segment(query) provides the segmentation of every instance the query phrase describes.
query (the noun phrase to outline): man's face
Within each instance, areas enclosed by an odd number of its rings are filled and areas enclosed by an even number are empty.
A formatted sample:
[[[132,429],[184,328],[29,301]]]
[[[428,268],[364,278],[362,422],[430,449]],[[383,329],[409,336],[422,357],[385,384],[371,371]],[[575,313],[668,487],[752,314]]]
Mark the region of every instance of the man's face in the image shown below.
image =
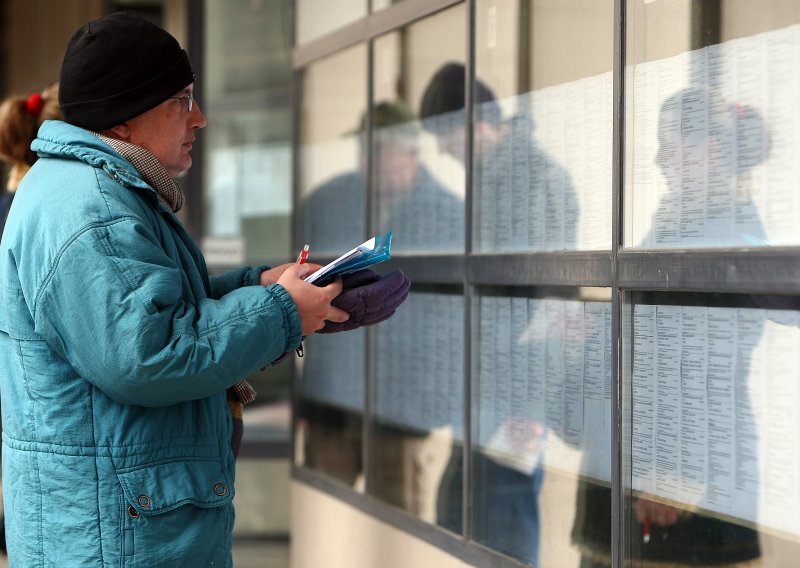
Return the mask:
[[[463,165],[465,165],[466,128],[463,126],[456,126],[446,131],[437,133],[437,138],[440,150],[450,155]],[[496,145],[500,139],[500,133],[496,127],[484,121],[477,121],[474,126],[474,143],[476,151],[486,151]]]
[[[418,172],[418,151],[415,145],[407,142],[387,141],[378,146],[377,167],[380,185],[384,190],[395,193],[404,194],[412,189]]]
[[[188,86],[173,97],[185,97],[180,99],[169,98],[157,106],[134,118],[127,121],[129,132],[128,142],[142,147],[148,150],[162,163],[169,174],[174,177],[189,169],[192,163],[190,152],[195,139],[195,130],[205,126],[206,120],[196,101],[192,101],[192,110],[188,111],[188,102],[185,98],[193,92],[193,84]]]
[[[465,154],[466,130],[464,126],[455,126],[447,130],[437,133],[437,139],[440,151],[448,154],[454,158],[463,165],[465,164]]]

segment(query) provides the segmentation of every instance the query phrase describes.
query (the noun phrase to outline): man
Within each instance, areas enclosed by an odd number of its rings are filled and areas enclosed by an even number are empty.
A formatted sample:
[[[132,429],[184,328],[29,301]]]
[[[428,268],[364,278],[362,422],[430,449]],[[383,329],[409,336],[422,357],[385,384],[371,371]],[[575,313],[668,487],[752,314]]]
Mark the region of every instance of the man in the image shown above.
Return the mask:
[[[412,111],[401,101],[382,101],[375,104],[373,111],[375,185],[377,189],[379,216],[379,232],[394,231],[393,247],[401,252],[451,250],[463,248],[463,201],[440,184],[427,168],[421,155],[420,140],[422,133]],[[310,191],[303,204],[305,239],[312,243],[339,244],[334,250],[345,248],[352,235],[363,235],[365,230],[363,208],[366,183],[367,157],[363,136],[359,136],[359,169],[338,174]],[[331,213],[351,211],[357,213],[344,229],[338,215]],[[363,133],[365,126],[364,116],[356,132]]]
[[[420,149],[422,133],[412,110],[401,100],[375,102],[372,111],[372,185],[367,181],[366,112],[352,134],[358,134],[358,168],[337,174],[309,191],[302,203],[304,240],[342,248],[366,232],[364,208],[367,185],[377,198],[378,232],[394,231],[393,249],[402,252],[456,250],[464,247],[463,201],[442,186],[427,168]],[[331,391],[321,385],[330,383],[332,372],[329,362],[334,355],[341,359],[341,345],[334,340],[326,343],[318,342],[305,358],[299,410],[303,418],[303,436],[306,441],[306,464],[350,485],[355,484],[363,469],[361,450],[364,442],[361,433],[362,413],[356,409],[362,402],[356,399],[364,379],[364,365],[360,354],[352,354],[347,367],[337,364],[336,373],[350,382],[351,388],[346,391],[355,397],[345,404],[341,398],[324,400],[319,393]],[[428,432],[380,420],[380,443],[375,446],[378,454],[372,465],[376,496],[415,514],[434,509],[434,498],[430,497],[430,467],[412,467],[412,454],[419,459],[425,449],[430,447],[432,438]],[[410,335],[419,330],[420,321],[415,321],[416,326],[403,328]],[[351,216],[346,224],[340,221],[349,211]]]
[[[508,555],[534,565],[539,563],[540,515],[538,498],[544,477],[540,457],[545,427],[536,417],[508,415],[502,426],[493,431],[493,424],[480,424],[480,430],[491,432],[485,447],[479,447],[472,453],[473,496],[476,513],[474,535],[476,540]],[[479,216],[477,249],[482,250],[497,250],[495,234],[501,231],[497,217],[486,214],[491,208],[496,208],[501,185],[494,173],[500,171],[511,171],[512,164],[501,161],[515,150],[538,155],[538,164],[550,161],[540,149],[531,145],[524,148],[512,134],[515,121],[517,126],[523,121],[518,117],[503,119],[501,109],[491,88],[480,80],[476,80],[473,93],[475,109],[473,126],[474,158],[477,163],[474,182]],[[420,111],[424,126],[435,135],[440,149],[466,167],[465,89],[467,80],[464,65],[449,62],[436,71],[423,94]],[[437,507],[437,523],[457,533],[462,531],[463,524],[463,455],[457,449],[452,455],[439,487]],[[519,452],[519,462],[530,461],[523,467],[512,460],[496,459],[497,452],[491,453],[493,440],[499,440],[512,428],[527,432],[528,457],[523,450]],[[540,189],[532,184],[524,189],[532,194]],[[515,180],[530,180],[530,176],[514,175]],[[546,195],[539,202],[551,200],[554,196]]]
[[[418,121],[407,106],[400,102],[379,104],[375,106],[376,178],[380,198],[379,203],[380,224],[386,230],[393,229],[397,237],[398,250],[432,252],[462,250],[464,245],[464,202],[436,179],[427,166],[422,146],[422,134]]]
[[[192,143],[206,121],[193,97],[194,76],[187,55],[169,33],[138,17],[120,12],[82,26],[67,45],[60,81],[60,99],[65,120],[45,122],[31,148],[41,157],[23,180],[9,216],[0,251],[0,385],[3,404],[3,477],[9,556],[12,565],[230,566],[234,456],[231,446],[234,425],[225,393],[249,374],[298,347],[300,339],[331,322],[345,322],[350,314],[329,304],[341,292],[341,281],[319,288],[302,280],[314,266],[289,264],[273,268],[244,268],[209,279],[201,253],[174,215],[184,199],[173,178],[190,167]],[[240,388],[240,402],[250,395]]]

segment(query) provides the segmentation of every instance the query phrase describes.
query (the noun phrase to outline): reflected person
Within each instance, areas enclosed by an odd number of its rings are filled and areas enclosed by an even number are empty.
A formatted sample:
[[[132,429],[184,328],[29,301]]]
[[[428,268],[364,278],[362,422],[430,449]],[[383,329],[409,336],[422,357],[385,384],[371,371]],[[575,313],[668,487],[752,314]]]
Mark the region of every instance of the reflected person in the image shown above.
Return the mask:
[[[577,198],[568,173],[539,146],[533,137],[533,123],[527,108],[504,120],[493,90],[481,80],[476,80],[474,87],[475,111],[473,129],[476,169],[477,203],[486,208],[494,207],[502,200],[510,200],[513,192],[523,192],[530,207],[544,207],[548,212],[559,211],[566,213],[562,218],[549,217],[547,227],[525,227],[528,232],[550,231],[550,240],[559,243],[553,248],[559,248],[576,237]],[[529,432],[527,443],[536,459],[529,467],[514,467],[506,460],[490,455],[492,448],[476,447],[472,454],[475,538],[499,551],[532,564],[538,564],[540,513],[538,498],[544,476],[539,449],[544,443],[545,425],[533,417],[508,415],[491,439],[503,440],[508,430]],[[465,70],[461,63],[447,63],[436,72],[423,95],[420,114],[425,128],[435,135],[440,149],[466,167]],[[441,483],[438,507],[438,524],[460,534],[463,524],[462,507],[463,459],[460,451],[454,451]],[[489,237],[493,243],[511,234],[500,235],[500,229],[489,219],[486,228],[496,234]],[[531,238],[526,234],[519,245],[527,249]],[[514,163],[513,155],[523,156],[525,161]],[[523,210],[522,217],[533,217],[530,210]],[[479,213],[482,217],[488,212],[482,209]],[[526,172],[519,171],[514,168],[524,167]],[[560,236],[555,239],[556,226]],[[520,185],[511,187],[512,180]]]
[[[532,98],[526,93],[505,101],[507,108],[515,108],[506,118],[493,90],[478,78],[473,86],[473,188],[475,249],[490,252],[513,250],[537,251],[548,250],[574,250],[578,247],[580,205],[572,177],[565,167],[548,152],[537,135]],[[435,136],[440,150],[455,159],[464,169],[468,166],[466,152],[465,67],[459,63],[447,63],[436,72],[423,95],[420,113],[424,127]]]
[[[397,251],[420,250],[427,251],[463,247],[463,200],[451,193],[434,177],[426,166],[421,155],[421,132],[418,122],[407,105],[401,101],[385,101],[375,104],[371,120],[374,131],[374,177],[380,213],[380,232],[394,231],[393,249]],[[303,202],[304,234],[309,243],[324,242],[327,248],[332,241],[339,243],[343,232],[341,217],[331,214],[332,210],[353,212],[347,219],[347,234],[366,235],[365,216],[366,191],[372,186],[367,179],[367,158],[364,132],[367,120],[363,117],[356,131],[359,135],[359,169],[336,176],[313,189]],[[345,250],[354,243],[341,243]]]
[[[757,110],[747,105],[727,103],[716,93],[697,88],[686,88],[668,97],[659,108],[658,147],[655,162],[666,181],[668,190],[660,200],[653,217],[650,232],[642,241],[646,244],[657,243],[660,238],[674,238],[684,228],[684,237],[693,238],[690,207],[685,203],[706,188],[706,178],[697,178],[696,173],[707,171],[707,188],[721,188],[718,193],[729,197],[716,202],[713,213],[726,221],[727,233],[711,235],[712,239],[726,238],[729,244],[765,243],[765,233],[752,200],[751,169],[766,159],[769,149],[769,138],[766,126]],[[670,506],[656,499],[632,498],[631,554],[634,561],[667,563],[672,566],[739,564],[759,558],[761,554],[757,531],[745,526],[723,520],[711,514]],[[573,540],[582,553],[581,568],[606,568],[611,566],[610,545],[612,536],[611,489],[580,481],[578,496],[578,511],[573,529]],[[724,295],[681,293],[681,304],[702,306],[729,305]],[[707,128],[686,127],[687,112],[695,112],[699,109],[708,116]],[[750,401],[746,399],[737,403],[737,420],[754,421]],[[749,377],[750,352],[737,352],[737,362],[742,362],[736,372],[738,377]],[[643,299],[655,304],[675,298],[648,292]],[[746,298],[740,308],[761,308],[764,303],[754,296]],[[758,465],[740,463],[735,466],[755,472],[751,484],[757,486]],[[757,495],[753,494],[749,507],[755,512]],[[685,216],[687,212],[691,219],[680,222],[678,212]]]
[[[748,105],[726,102],[717,92],[691,87],[679,91],[666,99],[659,109],[658,146],[655,161],[666,186],[652,218],[650,230],[640,246],[672,247],[717,246],[764,246],[769,244],[753,194],[753,168],[763,162],[770,150],[770,140],[759,111]]]
[[[372,125],[374,129],[374,177],[380,212],[380,232],[394,231],[392,247],[394,251],[433,250],[463,246],[463,202],[439,183],[423,162],[420,149],[422,132],[410,108],[403,101],[383,101],[375,104],[372,113]],[[349,240],[353,234],[362,240],[366,238],[365,204],[368,187],[365,114],[354,131],[359,137],[359,169],[339,174],[312,189],[303,201],[300,213],[304,237],[313,249],[335,250],[339,254],[355,245]],[[306,465],[323,471],[350,485],[357,484],[362,471],[361,454],[362,441],[360,412],[303,397],[301,404],[302,424],[306,440]],[[384,495],[385,499],[408,510],[411,499],[403,489],[410,473],[399,467],[375,474],[390,477],[391,495]],[[336,341],[328,338],[316,338],[305,354],[309,372],[324,372],[330,348],[320,343]],[[402,431],[388,433],[384,448],[393,459],[404,451],[388,451],[388,447],[400,448],[412,441],[426,438],[422,433]],[[350,358],[353,370],[348,376],[357,383],[364,380],[355,375],[363,372],[362,353],[354,353]],[[332,212],[348,212],[346,219]],[[336,375],[347,373],[339,366]],[[461,229],[454,237],[453,227]]]

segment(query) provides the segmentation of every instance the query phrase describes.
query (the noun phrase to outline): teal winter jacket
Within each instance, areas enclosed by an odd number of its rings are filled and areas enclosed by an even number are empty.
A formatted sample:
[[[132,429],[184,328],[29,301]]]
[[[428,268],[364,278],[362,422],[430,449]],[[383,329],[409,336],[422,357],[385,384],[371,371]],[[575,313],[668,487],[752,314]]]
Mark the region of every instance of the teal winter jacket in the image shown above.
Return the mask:
[[[134,567],[231,566],[234,460],[230,446],[232,424],[224,390],[300,344],[301,328],[295,305],[283,286],[258,286],[259,269],[242,268],[210,279],[200,252],[172,212],[160,205],[155,192],[126,160],[91,133],[57,120],[44,123],[32,148],[42,157],[25,177],[17,193],[0,244],[0,395],[2,402],[2,477],[9,556],[12,566],[97,566]]]

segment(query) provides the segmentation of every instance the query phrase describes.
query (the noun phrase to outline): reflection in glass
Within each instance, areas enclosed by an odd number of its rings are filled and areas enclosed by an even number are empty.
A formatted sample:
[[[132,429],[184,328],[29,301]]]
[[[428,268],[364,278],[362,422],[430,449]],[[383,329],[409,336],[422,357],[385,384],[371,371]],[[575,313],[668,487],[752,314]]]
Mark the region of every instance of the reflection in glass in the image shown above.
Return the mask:
[[[363,129],[363,117],[366,110],[366,50],[364,46],[357,46],[311,65],[305,72],[303,82],[298,179],[300,191],[300,239],[310,245],[312,262],[315,255],[337,256],[366,240],[366,200],[365,145],[366,135]]]
[[[365,333],[363,328],[345,333],[314,334],[304,342],[304,355],[299,379],[296,386],[298,398],[295,417],[297,441],[296,464],[316,469],[352,486],[359,486],[362,482],[362,435],[364,392],[365,352]]]
[[[285,5],[275,2],[238,2],[229,4],[206,1],[205,35],[206,47],[202,78],[203,98],[200,102],[209,122],[203,144],[205,173],[203,236],[216,244],[211,246],[204,242],[204,251],[214,268],[238,263],[283,261],[290,252],[291,174],[290,39],[281,29],[283,16],[291,16]],[[214,253],[220,249],[228,254]]]
[[[374,122],[376,129],[374,137],[375,159],[375,173],[380,205],[380,232],[395,231],[394,249],[399,252],[416,251],[448,251],[464,249],[464,200],[435,178],[426,165],[422,139],[423,133],[419,123],[402,103],[383,102],[376,105]]]
[[[633,70],[633,167],[630,181],[632,204],[627,213],[628,245],[651,248],[797,245],[800,241],[800,203],[796,191],[800,178],[795,162],[800,136],[797,102],[800,98],[800,84],[796,79],[797,54],[800,49],[800,24],[736,39],[662,59],[640,63]]]
[[[476,82],[474,86],[474,131],[475,249],[482,251],[546,251],[607,249],[611,246],[612,88],[612,2],[581,1],[566,5],[548,0],[533,0],[517,4],[483,0],[476,6]],[[578,44],[568,38],[582,37]],[[533,50],[523,48],[533,42]],[[458,103],[463,108],[463,94]]]
[[[476,129],[483,133],[476,140],[475,183],[479,201],[476,236],[482,250],[519,250],[546,251],[603,249],[610,244],[610,174],[611,122],[596,121],[611,93],[611,74],[606,74],[574,84],[553,87],[503,100],[482,102],[476,110]],[[589,104],[589,100],[598,101],[597,105]]]
[[[441,291],[414,291],[393,317],[377,326],[376,345],[373,457],[373,491],[374,495],[427,521],[443,524],[441,504],[461,510],[461,469],[448,468],[452,456],[460,456],[463,442],[463,375],[464,316],[463,297],[457,293],[446,294]],[[461,533],[462,526],[446,526],[455,532]]]
[[[595,514],[580,497],[588,489],[599,487],[609,490],[611,478],[611,305],[608,301],[587,301],[579,298],[484,295],[479,296],[477,312],[478,323],[474,346],[477,356],[474,386],[473,475],[473,519],[475,540],[525,562],[539,565],[540,541],[559,542],[568,548],[570,536],[558,530],[575,516],[574,539],[582,547]],[[573,499],[578,491],[577,512],[553,504]],[[541,492],[546,477],[551,480],[549,496]],[[607,291],[598,290],[595,296],[607,300]],[[542,558],[543,566],[555,559]]]
[[[265,94],[273,94],[274,90],[288,92],[291,70],[291,38],[286,27],[292,16],[292,9],[280,0],[268,0],[228,3],[205,0],[204,4],[205,18],[204,52],[205,64],[199,79],[202,83],[204,100],[203,112],[207,112],[209,102],[224,96],[236,95],[238,103],[260,99],[263,105]]]
[[[769,540],[768,554],[779,553],[764,565],[785,565],[800,550],[796,543],[800,530],[795,508],[800,496],[800,428],[796,410],[799,403],[800,347],[800,301],[779,297],[731,297],[722,306],[716,297],[660,295],[652,301],[677,300],[700,305],[676,305],[672,303],[638,303],[633,307],[631,396],[633,417],[631,447],[632,493],[630,523],[632,558],[656,561],[726,565],[762,557],[761,540]]]
[[[260,262],[266,259],[285,259],[290,249],[289,221],[291,212],[291,154],[289,136],[289,108],[280,111],[257,110],[216,113],[216,120],[208,126],[206,171],[207,175],[205,236],[222,237],[240,237],[244,239],[247,256]]]
[[[456,161],[441,145],[437,146],[440,130],[464,128],[464,113],[453,113],[448,109],[429,110],[428,100],[431,86],[437,79],[430,75],[450,57],[463,62],[465,41],[456,39],[464,36],[465,17],[462,5],[409,26],[403,33],[393,32],[375,40],[375,54],[373,168],[376,188],[379,232],[394,231],[393,249],[398,252],[439,252],[464,250],[464,178],[463,159]],[[442,48],[440,39],[444,34],[449,38],[447,49]],[[450,87],[465,92],[463,81]],[[464,151],[462,137],[461,158]]]

